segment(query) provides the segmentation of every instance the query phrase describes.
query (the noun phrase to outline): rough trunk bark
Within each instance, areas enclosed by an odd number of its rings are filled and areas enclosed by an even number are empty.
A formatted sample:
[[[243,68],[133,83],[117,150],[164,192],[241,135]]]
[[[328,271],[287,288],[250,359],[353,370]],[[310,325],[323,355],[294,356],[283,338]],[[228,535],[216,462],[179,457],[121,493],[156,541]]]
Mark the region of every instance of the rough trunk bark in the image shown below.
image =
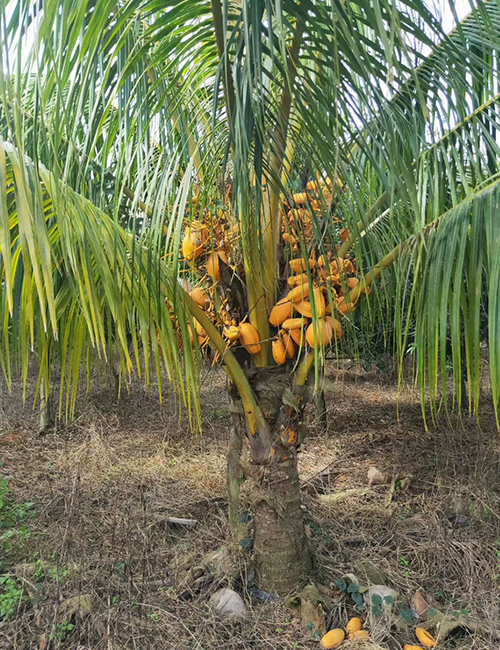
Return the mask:
[[[312,566],[311,555],[305,532],[296,454],[292,453],[288,459],[275,464],[256,467],[254,478],[256,485],[253,507],[254,521],[254,555],[261,588],[267,591],[285,594],[294,590],[309,576]]]
[[[241,441],[246,438],[249,443],[250,459],[245,464],[245,477],[251,479],[250,494],[254,530],[253,543],[253,554],[260,588],[266,591],[286,594],[297,588],[309,575],[312,565],[311,555],[305,531],[297,463],[297,448],[300,442],[301,416],[300,397],[296,402],[290,387],[290,376],[274,371],[262,370],[252,376],[252,386],[269,427],[272,442],[266,454],[262,456],[262,447],[256,444],[247,428],[244,412],[234,388],[232,392],[233,431],[228,453],[229,518],[233,537],[241,540],[244,523],[240,520],[239,495],[239,481],[241,474]]]
[[[227,479],[228,501],[228,511],[229,525],[234,544],[244,544],[243,540],[249,540],[249,532],[248,517],[242,518],[242,513],[240,513],[240,485],[243,479],[243,473],[241,463],[241,459],[243,447],[243,433],[240,420],[242,420],[241,416],[233,414],[233,425],[227,455]]]

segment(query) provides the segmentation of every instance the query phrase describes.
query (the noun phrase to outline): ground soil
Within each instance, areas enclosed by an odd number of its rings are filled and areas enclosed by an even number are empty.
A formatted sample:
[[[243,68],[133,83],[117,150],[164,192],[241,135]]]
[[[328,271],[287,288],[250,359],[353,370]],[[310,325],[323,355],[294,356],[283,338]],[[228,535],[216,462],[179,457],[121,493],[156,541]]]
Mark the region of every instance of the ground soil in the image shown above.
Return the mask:
[[[263,603],[248,587],[248,565],[243,551],[229,557],[230,570],[204,574],[193,586],[188,570],[203,563],[207,553],[230,547],[226,514],[225,457],[230,425],[225,380],[220,370],[207,370],[202,378],[202,434],[192,433],[184,409],[166,389],[162,405],[154,388],[146,389],[134,380],[118,402],[112,389],[95,385],[78,399],[75,422],[39,436],[37,416],[31,409],[29,385],[28,401],[23,407],[21,384],[14,384],[11,396],[4,388],[0,394],[0,475],[10,477],[8,498],[15,504],[33,503],[21,530],[3,542],[3,573],[8,572],[24,587],[24,597],[13,616],[0,622],[0,649],[140,650],[185,648],[190,650],[319,648],[319,642],[302,629],[296,612],[281,601]],[[417,393],[409,387],[399,391],[395,381],[378,373],[352,368],[346,371],[330,368],[327,398],[328,431],[314,426],[314,411],[309,412],[310,433],[299,457],[307,529],[316,564],[313,578],[335,603],[327,613],[329,627],[343,626],[354,611],[352,599],[338,590],[336,581],[346,574],[360,575],[367,561],[376,567],[407,604],[418,588],[432,606],[451,615],[464,609],[469,620],[480,621],[481,629],[470,636],[462,629],[439,645],[444,648],[484,650],[500,648],[500,440],[487,398],[479,424],[470,415],[443,417],[426,433]],[[241,592],[249,607],[246,618],[229,624],[216,619],[207,603],[212,592],[229,583]],[[368,626],[382,648],[393,650],[416,641],[412,631],[392,632],[369,617]],[[374,466],[387,475],[387,484],[368,487],[367,471]],[[167,517],[186,517],[199,521],[193,529],[169,524]],[[72,611],[70,597],[81,596],[80,613]]]

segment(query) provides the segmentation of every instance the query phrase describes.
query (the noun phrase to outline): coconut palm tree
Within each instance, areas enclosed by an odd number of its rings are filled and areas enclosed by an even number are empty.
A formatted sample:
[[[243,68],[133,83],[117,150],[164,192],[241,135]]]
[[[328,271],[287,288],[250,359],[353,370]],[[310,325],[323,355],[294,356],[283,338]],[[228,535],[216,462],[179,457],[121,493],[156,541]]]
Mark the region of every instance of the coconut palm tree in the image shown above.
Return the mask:
[[[154,371],[161,387],[162,367],[185,401],[195,427],[199,421],[198,375],[205,349],[210,347],[212,363],[220,360],[230,380],[234,429],[228,457],[229,520],[237,541],[248,544],[238,507],[242,447],[249,447],[245,472],[253,482],[253,549],[262,587],[286,593],[311,572],[311,557],[304,530],[297,466],[308,375],[319,385],[327,349],[338,353],[344,340],[356,341],[366,329],[382,326],[389,307],[395,315],[394,332],[401,357],[411,341],[423,402],[428,394],[433,416],[452,391],[454,402],[478,411],[480,382],[481,322],[486,322],[493,402],[498,407],[500,362],[499,281],[498,62],[500,10],[493,0],[479,4],[448,36],[423,0],[331,2],[316,0],[104,0],[73,3],[68,0],[6,0],[1,17],[0,218],[1,363],[8,382],[17,366],[25,379],[33,351],[40,365],[38,393],[46,399],[52,361],[61,367],[59,409],[72,417],[82,365],[89,378],[96,365],[117,356],[120,376],[136,371],[148,381]],[[463,370],[467,375],[468,396],[463,395]]]

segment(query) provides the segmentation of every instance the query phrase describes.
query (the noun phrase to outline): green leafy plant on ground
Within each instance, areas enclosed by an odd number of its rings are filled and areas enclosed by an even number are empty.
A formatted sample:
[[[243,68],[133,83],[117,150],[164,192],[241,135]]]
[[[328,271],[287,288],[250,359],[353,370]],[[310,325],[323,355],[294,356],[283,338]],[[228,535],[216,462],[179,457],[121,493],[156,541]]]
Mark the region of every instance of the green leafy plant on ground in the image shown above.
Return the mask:
[[[10,477],[0,476],[0,549],[2,558],[11,558],[19,553],[22,543],[26,541],[31,535],[31,530],[25,523],[27,519],[34,515],[34,503],[29,501],[24,502],[19,504],[12,501],[10,497],[9,481]],[[6,560],[0,561],[0,571],[4,569],[6,564]]]
[[[26,520],[34,514],[34,503],[27,501],[20,503],[13,502],[10,497],[9,481],[10,477],[0,475],[0,557],[0,572],[4,572],[0,577],[0,620],[8,619],[15,614],[22,603],[28,600],[20,580],[6,571],[15,557],[19,555],[23,544],[31,535],[31,529],[25,524]]]
[[[21,581],[7,574],[0,577],[0,620],[4,620],[12,617],[17,611],[21,603],[27,600],[26,594],[25,596]]]
[[[57,623],[53,625],[51,631],[49,635],[49,639],[52,640],[65,641],[68,636],[72,631],[75,627],[73,623],[66,621],[61,622],[63,623]]]

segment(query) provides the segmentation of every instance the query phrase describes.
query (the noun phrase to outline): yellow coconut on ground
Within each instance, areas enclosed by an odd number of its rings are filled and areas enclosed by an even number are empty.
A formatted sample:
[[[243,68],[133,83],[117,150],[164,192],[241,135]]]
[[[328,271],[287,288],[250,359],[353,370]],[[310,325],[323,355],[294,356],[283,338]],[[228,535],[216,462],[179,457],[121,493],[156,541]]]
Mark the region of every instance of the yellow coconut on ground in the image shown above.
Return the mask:
[[[346,626],[346,630],[348,634],[352,634],[362,629],[362,622],[360,618],[358,617],[352,617],[348,622]]]
[[[345,633],[341,628],[331,630],[324,635],[321,640],[321,646],[327,650],[338,646],[342,644],[345,638]]]
[[[415,631],[417,637],[420,642],[424,646],[429,649],[434,647],[437,645],[437,641],[428,631],[421,627],[417,627]]]

